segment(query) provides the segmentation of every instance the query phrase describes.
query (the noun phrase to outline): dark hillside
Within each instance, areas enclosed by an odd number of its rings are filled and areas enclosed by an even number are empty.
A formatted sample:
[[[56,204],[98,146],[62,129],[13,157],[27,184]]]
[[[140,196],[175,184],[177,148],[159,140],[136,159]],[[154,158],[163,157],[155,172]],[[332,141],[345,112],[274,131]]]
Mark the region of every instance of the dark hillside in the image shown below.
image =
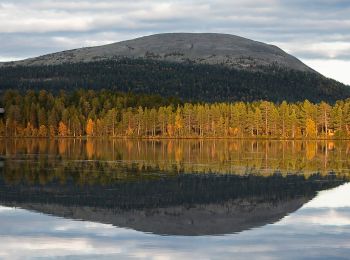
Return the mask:
[[[284,100],[293,102],[307,99],[313,102],[325,101],[330,102],[350,97],[350,87],[313,72],[297,71],[273,66],[263,67],[259,70],[241,70],[218,65],[169,62],[141,59],[123,59],[114,61],[110,60],[84,63],[74,63],[57,65],[0,67],[0,91],[11,88],[23,91],[30,89],[38,90],[45,89],[50,91],[71,90],[82,88],[99,90],[103,88],[118,91],[151,94],[159,94],[163,96],[175,96],[187,101],[205,101],[209,102],[224,101],[250,101],[263,99],[276,102]]]

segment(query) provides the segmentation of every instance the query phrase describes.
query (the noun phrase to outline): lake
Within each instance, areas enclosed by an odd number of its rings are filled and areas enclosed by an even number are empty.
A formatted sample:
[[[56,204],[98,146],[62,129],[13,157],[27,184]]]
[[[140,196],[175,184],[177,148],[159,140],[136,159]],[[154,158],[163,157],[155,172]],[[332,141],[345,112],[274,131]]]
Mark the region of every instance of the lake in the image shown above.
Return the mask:
[[[350,251],[350,141],[305,141],[243,140],[152,140],[74,139],[34,139],[0,139],[0,258],[9,259],[37,258],[102,259],[194,259],[244,259],[248,258],[287,259],[347,259]]]

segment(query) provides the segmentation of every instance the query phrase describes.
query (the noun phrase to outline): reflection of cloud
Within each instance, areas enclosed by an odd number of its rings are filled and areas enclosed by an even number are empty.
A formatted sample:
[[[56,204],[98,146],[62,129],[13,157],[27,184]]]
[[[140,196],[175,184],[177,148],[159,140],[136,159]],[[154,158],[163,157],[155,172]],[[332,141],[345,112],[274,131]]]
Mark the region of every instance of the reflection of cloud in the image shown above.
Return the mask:
[[[143,233],[121,228],[116,228],[110,225],[88,222],[70,220],[32,212],[26,210],[0,207],[0,257],[15,259],[30,258],[35,256],[54,257],[58,256],[67,257],[78,256],[91,259],[104,257],[117,259],[126,258],[167,259],[232,259],[232,255],[236,259],[256,258],[263,259],[280,258],[289,259],[304,258],[327,259],[340,257],[346,259],[350,251],[350,205],[346,200],[349,196],[350,184],[345,184],[334,189],[320,192],[317,197],[296,212],[285,218],[281,222],[254,229],[236,234],[221,236],[202,236],[194,237],[172,236],[161,236]]]
[[[6,212],[14,210],[13,209],[8,207],[0,206],[0,213],[2,212]]]
[[[316,197],[308,203],[304,204],[302,208],[297,212],[286,217],[277,224],[282,225],[289,226],[287,225],[297,226],[300,228],[309,228],[313,226],[317,226],[319,228],[323,226],[346,226],[350,227],[350,202],[348,198],[350,197],[350,182],[329,190],[320,191]]]
[[[345,212],[343,211],[337,211],[334,209],[313,209],[309,208],[311,209],[305,210],[304,214],[300,215],[296,215],[292,217],[287,217],[279,224],[284,225],[293,223],[293,225],[299,225],[304,227],[309,225],[328,226],[346,226],[346,225],[350,226],[350,208],[347,208]]]
[[[308,203],[303,206],[303,208],[333,208],[346,207],[350,208],[350,183],[349,183],[342,185],[331,190],[327,190],[321,191],[319,192],[318,196]]]
[[[86,253],[92,252],[92,248],[88,241],[80,239],[72,239],[68,240],[64,238],[59,238],[47,237],[43,236],[38,238],[39,237],[32,237],[29,236],[25,237],[4,237],[2,242],[0,246],[1,252],[5,255],[9,255],[8,252],[15,253],[20,245],[22,251],[22,255],[31,251],[42,251],[51,252],[48,254],[60,255],[61,250],[66,250],[66,254],[72,254],[75,252],[79,253],[83,251]],[[111,252],[119,252],[118,250]]]

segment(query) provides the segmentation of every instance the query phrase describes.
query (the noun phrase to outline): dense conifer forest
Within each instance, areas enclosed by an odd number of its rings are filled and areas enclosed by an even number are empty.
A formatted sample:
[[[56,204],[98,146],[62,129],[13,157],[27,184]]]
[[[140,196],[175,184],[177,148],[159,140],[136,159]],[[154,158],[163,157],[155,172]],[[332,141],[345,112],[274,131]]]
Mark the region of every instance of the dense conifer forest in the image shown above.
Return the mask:
[[[154,96],[120,93],[107,90],[98,91],[90,90],[83,90],[68,92],[61,91],[56,94],[43,90],[37,92],[33,91],[21,92],[10,90],[1,95],[0,107],[5,107],[5,113],[0,120],[0,136],[43,137],[73,137],[86,136],[150,138],[252,138],[260,137],[265,138],[285,138],[289,139],[304,138],[350,138],[350,99],[339,101],[331,105],[324,102],[315,104],[308,101],[293,103],[286,102],[274,103],[266,101],[219,103],[182,103],[177,99]]]
[[[330,79],[328,79],[317,73],[303,72],[284,69],[276,67],[254,67],[240,70],[221,65],[209,65],[189,63],[174,63],[144,59],[123,59],[115,61],[108,60],[102,61],[45,66],[0,66],[0,92],[9,89],[16,89],[24,92],[28,90],[39,90],[43,89],[57,93],[61,90],[69,90],[82,88],[98,90],[105,89],[116,91],[150,94],[159,94],[166,97],[175,96],[187,102],[197,101],[212,102],[230,102],[241,101],[250,102],[262,99],[274,102],[281,102],[285,100],[289,102],[295,102],[307,99],[312,102],[319,102],[323,101],[330,102],[350,97],[350,87]]]

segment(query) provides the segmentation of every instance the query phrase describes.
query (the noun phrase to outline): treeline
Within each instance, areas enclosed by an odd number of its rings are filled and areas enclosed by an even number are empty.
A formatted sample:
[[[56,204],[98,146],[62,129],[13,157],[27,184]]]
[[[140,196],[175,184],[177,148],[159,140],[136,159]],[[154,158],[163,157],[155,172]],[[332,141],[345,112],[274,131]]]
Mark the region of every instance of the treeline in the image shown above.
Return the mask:
[[[177,99],[168,99],[155,96],[138,95],[103,91],[82,90],[66,93],[62,91],[56,95],[43,90],[39,92],[29,91],[25,94],[14,91],[6,91],[2,97],[1,104],[5,109],[5,113],[0,122],[0,136],[51,137],[57,136],[64,137],[94,136],[129,137],[140,138],[144,137],[157,138],[241,138],[251,137],[278,138],[311,138],[350,138],[350,99],[343,101],[339,101],[332,105],[322,102],[318,104],[314,104],[307,101],[296,103],[288,103],[284,101],[279,104],[265,101],[225,103],[189,103],[181,104]]]
[[[322,101],[333,102],[337,100],[350,97],[350,88],[340,83],[316,73],[288,70],[272,66],[257,70],[252,69],[244,70],[233,69],[225,66],[187,63],[175,63],[143,59],[122,59],[120,60],[111,60],[82,63],[42,66],[28,66],[0,67],[0,90],[11,89],[16,89],[24,92],[28,90],[39,90],[43,89],[54,92],[61,89],[70,91],[79,88],[99,90],[103,88],[116,91],[151,94],[159,94],[165,97],[176,96],[187,102],[194,101],[217,102],[227,101],[231,102],[242,101],[249,102],[262,99],[274,102],[281,102],[285,100],[289,102],[295,102],[307,99],[314,103]]]

